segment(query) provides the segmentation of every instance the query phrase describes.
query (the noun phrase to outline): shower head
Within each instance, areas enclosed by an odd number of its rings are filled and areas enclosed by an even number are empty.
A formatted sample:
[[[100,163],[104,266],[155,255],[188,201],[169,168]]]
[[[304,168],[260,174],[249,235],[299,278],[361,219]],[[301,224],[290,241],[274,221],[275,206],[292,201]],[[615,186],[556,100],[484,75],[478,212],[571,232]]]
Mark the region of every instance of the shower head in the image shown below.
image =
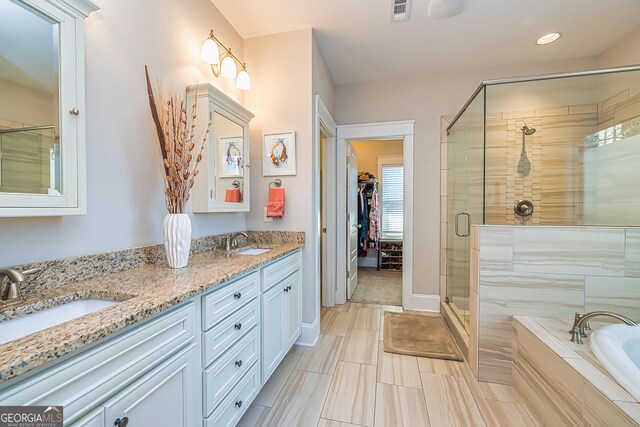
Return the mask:
[[[536,129],[531,127],[529,127],[525,124],[521,129],[523,133],[523,135],[527,135],[528,136],[533,135],[536,131]]]

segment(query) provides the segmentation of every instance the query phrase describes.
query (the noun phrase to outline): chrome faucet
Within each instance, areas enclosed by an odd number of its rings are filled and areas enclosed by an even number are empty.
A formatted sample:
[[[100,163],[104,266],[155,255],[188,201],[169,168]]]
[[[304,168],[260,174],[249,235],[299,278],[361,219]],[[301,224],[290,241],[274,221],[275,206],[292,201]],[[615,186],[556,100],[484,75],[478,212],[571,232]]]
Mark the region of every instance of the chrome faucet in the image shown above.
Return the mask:
[[[594,311],[580,316],[579,313],[576,313],[573,326],[571,332],[571,341],[579,344],[583,344],[583,339],[588,335],[583,331],[587,328],[590,329],[589,323],[589,319],[598,316],[602,316],[611,317],[620,321],[630,326],[638,326],[637,323],[625,316],[616,313],[604,311]]]
[[[41,269],[37,268],[21,271],[10,268],[0,269],[0,279],[7,278],[9,282],[5,286],[2,292],[0,306],[4,305],[4,306],[18,303],[24,301],[21,288],[23,283],[27,281],[26,276],[41,271]]]
[[[232,248],[236,247],[237,245],[237,241],[238,237],[242,236],[246,239],[248,239],[248,234],[245,232],[238,232],[225,236],[226,247],[226,251],[228,252],[232,250]]]

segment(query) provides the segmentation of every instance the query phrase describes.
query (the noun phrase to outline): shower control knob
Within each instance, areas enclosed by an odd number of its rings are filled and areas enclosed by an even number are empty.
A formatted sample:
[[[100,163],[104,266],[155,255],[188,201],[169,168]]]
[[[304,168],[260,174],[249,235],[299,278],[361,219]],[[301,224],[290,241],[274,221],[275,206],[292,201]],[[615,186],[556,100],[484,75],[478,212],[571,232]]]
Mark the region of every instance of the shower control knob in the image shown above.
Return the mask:
[[[531,201],[527,200],[520,200],[516,202],[514,206],[514,210],[515,214],[521,217],[527,217],[532,215],[534,208],[533,204]]]

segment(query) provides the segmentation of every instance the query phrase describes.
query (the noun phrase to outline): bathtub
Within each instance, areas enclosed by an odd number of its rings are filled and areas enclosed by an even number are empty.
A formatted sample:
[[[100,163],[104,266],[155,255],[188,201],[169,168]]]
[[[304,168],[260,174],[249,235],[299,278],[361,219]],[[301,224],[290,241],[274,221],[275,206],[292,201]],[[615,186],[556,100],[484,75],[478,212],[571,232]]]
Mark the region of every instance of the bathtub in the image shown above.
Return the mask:
[[[629,326],[621,324],[616,324],[598,328],[590,335],[589,342],[591,349],[598,360],[605,368],[635,399],[640,401],[640,326]]]

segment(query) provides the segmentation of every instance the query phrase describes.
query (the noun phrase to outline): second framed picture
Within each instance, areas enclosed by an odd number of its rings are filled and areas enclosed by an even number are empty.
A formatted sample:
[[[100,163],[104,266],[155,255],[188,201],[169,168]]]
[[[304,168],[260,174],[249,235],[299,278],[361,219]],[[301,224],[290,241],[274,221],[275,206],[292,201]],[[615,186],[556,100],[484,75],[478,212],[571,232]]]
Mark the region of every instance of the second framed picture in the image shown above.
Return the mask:
[[[265,134],[263,138],[263,176],[277,176],[296,175],[296,152],[295,131],[278,133]]]

